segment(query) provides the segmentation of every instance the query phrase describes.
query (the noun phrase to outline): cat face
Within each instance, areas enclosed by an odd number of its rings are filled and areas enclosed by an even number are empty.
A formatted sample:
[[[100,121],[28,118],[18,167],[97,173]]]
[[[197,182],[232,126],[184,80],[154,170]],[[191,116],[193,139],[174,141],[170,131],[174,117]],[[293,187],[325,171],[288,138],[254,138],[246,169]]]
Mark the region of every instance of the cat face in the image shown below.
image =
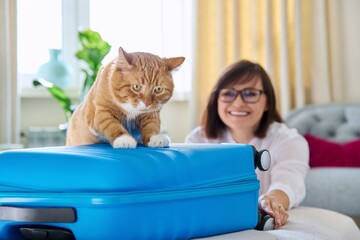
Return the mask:
[[[136,116],[143,113],[159,111],[162,107],[171,97],[173,93],[174,87],[171,71],[182,64],[184,57],[172,58],[161,58],[155,55],[148,53],[143,53],[139,52],[135,53],[127,53],[120,48],[119,51],[119,55],[115,63],[115,69],[111,77],[111,82],[114,96],[117,102],[128,114]]]

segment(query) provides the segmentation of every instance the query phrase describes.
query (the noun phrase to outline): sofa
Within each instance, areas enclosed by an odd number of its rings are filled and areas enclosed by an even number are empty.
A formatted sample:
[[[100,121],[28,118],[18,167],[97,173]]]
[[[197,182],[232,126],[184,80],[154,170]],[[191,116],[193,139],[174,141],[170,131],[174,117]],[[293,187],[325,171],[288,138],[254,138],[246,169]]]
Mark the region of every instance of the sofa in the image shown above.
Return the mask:
[[[329,104],[308,105],[302,108],[293,110],[285,116],[285,120],[289,127],[295,128],[308,140],[310,151],[310,169],[306,181],[307,194],[301,205],[289,211],[289,218],[287,224],[278,229],[267,231],[248,230],[205,238],[209,240],[247,239],[258,240],[287,239],[295,240],[320,239],[332,239],[336,240],[343,239],[360,239],[360,145],[360,104],[333,103]]]
[[[311,105],[291,111],[286,117],[286,121],[289,126],[297,129],[300,133],[306,137],[309,143],[310,151],[310,163],[311,167],[306,180],[307,193],[302,205],[328,209],[351,216],[357,223],[360,227],[360,139],[360,104],[334,103]],[[343,162],[338,159],[332,159],[345,149],[350,155],[350,160]],[[319,147],[330,155],[314,156]],[[347,149],[352,144],[351,149]],[[342,159],[347,158],[344,155]],[[322,159],[316,159],[317,157]]]

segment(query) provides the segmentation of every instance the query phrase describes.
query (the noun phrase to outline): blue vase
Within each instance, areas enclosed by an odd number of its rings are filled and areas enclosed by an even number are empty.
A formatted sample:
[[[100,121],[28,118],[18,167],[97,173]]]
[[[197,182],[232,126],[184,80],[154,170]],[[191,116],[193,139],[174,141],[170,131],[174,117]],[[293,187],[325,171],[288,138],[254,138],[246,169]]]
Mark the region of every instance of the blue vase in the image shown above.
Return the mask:
[[[38,70],[37,75],[38,78],[42,78],[59,86],[60,87],[65,87],[69,85],[71,78],[71,73],[69,65],[67,65],[62,59],[61,49],[49,49],[49,52],[50,58],[48,62],[41,65]]]

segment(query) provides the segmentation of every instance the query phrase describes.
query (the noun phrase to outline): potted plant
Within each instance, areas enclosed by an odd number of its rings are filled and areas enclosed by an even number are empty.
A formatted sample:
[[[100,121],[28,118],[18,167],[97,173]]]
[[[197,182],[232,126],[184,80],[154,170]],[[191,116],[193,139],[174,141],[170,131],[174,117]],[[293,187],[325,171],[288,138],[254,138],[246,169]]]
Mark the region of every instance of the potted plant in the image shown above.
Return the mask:
[[[78,37],[81,44],[81,49],[76,52],[76,57],[80,60],[84,61],[87,65],[81,70],[85,75],[85,77],[82,88],[81,93],[79,97],[79,101],[83,101],[82,100],[93,84],[95,82],[97,74],[102,65],[102,61],[109,52],[111,48],[111,45],[102,39],[101,35],[97,32],[93,31],[89,29],[85,29],[78,32]],[[34,79],[33,84],[35,87],[40,86],[45,87],[49,91],[51,95],[59,104],[64,111],[66,122],[68,122],[76,106],[71,99],[62,88],[50,82],[45,79]]]

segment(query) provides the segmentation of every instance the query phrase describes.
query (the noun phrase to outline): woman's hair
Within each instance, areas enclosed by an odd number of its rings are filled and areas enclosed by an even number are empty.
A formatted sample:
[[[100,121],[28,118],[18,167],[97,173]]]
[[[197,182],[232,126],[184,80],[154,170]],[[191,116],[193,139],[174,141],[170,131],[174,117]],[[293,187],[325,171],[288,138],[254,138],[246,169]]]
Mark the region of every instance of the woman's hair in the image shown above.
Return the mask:
[[[265,111],[260,121],[258,128],[255,132],[255,136],[261,138],[265,137],[270,124],[275,121],[279,122],[283,122],[283,121],[276,107],[276,99],[274,90],[270,78],[264,69],[258,64],[246,60],[242,60],[230,65],[224,73],[220,76],[209,97],[207,106],[203,114],[202,123],[205,135],[209,138],[219,138],[226,128],[226,126],[222,121],[218,113],[218,101],[219,91],[224,88],[228,87],[237,83],[241,83],[241,84],[249,82],[256,76],[260,77],[263,87],[263,91],[267,98],[267,111]]]

